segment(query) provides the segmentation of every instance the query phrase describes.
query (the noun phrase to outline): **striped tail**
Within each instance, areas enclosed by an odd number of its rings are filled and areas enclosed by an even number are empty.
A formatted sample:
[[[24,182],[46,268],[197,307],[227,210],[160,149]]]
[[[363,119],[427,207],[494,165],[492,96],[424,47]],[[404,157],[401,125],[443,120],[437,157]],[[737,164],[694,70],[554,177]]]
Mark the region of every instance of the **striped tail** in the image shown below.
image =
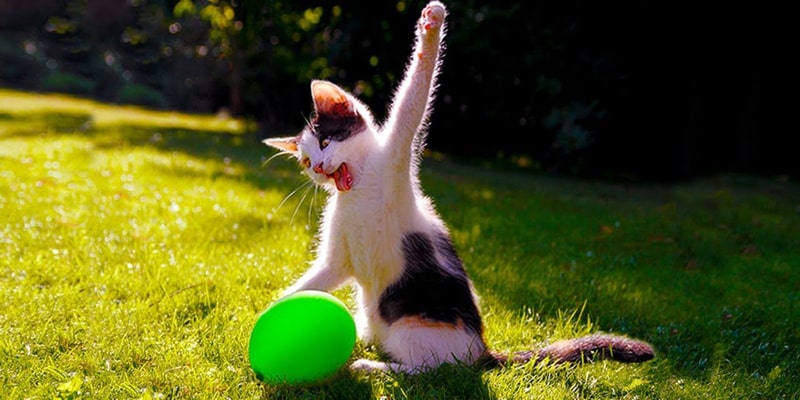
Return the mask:
[[[642,341],[609,334],[594,334],[578,338],[559,341],[544,348],[538,352],[532,351],[525,351],[507,355],[491,352],[484,364],[490,368],[511,363],[526,363],[532,361],[537,363],[547,361],[558,364],[567,363],[593,362],[598,360],[607,359],[629,363],[644,362],[655,358],[655,351],[651,345]]]

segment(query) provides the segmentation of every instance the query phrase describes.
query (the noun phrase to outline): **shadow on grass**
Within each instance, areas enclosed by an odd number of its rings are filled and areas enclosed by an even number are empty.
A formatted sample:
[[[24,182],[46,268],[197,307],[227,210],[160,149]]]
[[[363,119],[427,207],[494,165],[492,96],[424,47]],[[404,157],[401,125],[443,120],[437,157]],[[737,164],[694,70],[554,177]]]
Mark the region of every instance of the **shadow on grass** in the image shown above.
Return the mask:
[[[345,372],[341,372],[327,381],[319,384],[307,386],[280,385],[274,386],[262,383],[265,387],[266,394],[263,399],[351,399],[356,400],[365,399],[375,399],[372,388],[368,381],[358,379]]]
[[[345,368],[327,381],[314,386],[266,385],[267,398],[294,399],[345,399],[349,400],[370,399],[397,399],[404,398],[424,400],[453,399],[489,400],[496,398],[483,379],[483,371],[477,368],[445,365],[435,370],[421,375],[404,375],[386,374],[378,376],[379,372],[373,372],[369,374],[352,372]],[[381,393],[376,393],[371,379],[385,380]],[[442,384],[445,382],[458,382],[458,384]]]
[[[67,133],[83,130],[87,130],[91,126],[92,117],[90,114],[77,112],[75,113],[49,112],[34,112],[18,113],[12,114],[0,112],[0,124],[7,123],[12,123],[16,125],[11,127],[12,134],[7,134],[3,136],[36,136],[46,132]]]
[[[264,161],[275,152],[260,142],[257,134],[253,132],[237,134],[167,127],[146,127],[122,124],[98,128],[94,126],[92,115],[86,113],[52,112],[28,112],[14,114],[0,113],[0,128],[5,128],[1,137],[44,137],[55,134],[83,137],[91,141],[97,149],[110,149],[128,146],[153,148],[166,153],[179,152],[192,157],[234,164],[245,171],[243,178],[258,189],[275,188],[287,193],[296,188],[300,179],[296,163],[284,157],[277,157],[265,167]],[[178,172],[189,175],[195,173],[187,168]]]
[[[445,178],[429,174],[432,191],[458,239],[457,244],[478,289],[513,311],[531,307],[541,321],[559,318],[558,310],[580,309],[583,302],[595,329],[609,330],[649,341],[659,352],[654,362],[687,380],[705,382],[715,379],[722,365],[736,366],[722,372],[764,377],[779,365],[778,372],[796,364],[797,329],[790,315],[797,315],[797,289],[800,276],[789,266],[800,259],[798,248],[798,186],[776,181],[716,178],[677,186],[639,186],[628,188],[565,179],[555,183],[548,178],[537,179],[501,177],[494,180],[511,180],[506,190],[488,178],[472,179],[464,172],[450,171]]]

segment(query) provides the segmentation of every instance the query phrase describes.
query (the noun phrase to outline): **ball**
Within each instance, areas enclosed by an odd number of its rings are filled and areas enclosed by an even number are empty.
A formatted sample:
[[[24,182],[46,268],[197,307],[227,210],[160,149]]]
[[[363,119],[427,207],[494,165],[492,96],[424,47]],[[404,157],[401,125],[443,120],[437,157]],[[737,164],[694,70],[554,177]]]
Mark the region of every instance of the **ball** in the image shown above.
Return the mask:
[[[272,384],[302,384],[315,383],[331,376],[348,361],[353,351],[356,339],[356,329],[354,320],[344,303],[329,293],[318,291],[308,290],[297,292],[280,299],[267,308],[257,319],[250,337],[249,346],[249,358],[252,369],[259,380]]]

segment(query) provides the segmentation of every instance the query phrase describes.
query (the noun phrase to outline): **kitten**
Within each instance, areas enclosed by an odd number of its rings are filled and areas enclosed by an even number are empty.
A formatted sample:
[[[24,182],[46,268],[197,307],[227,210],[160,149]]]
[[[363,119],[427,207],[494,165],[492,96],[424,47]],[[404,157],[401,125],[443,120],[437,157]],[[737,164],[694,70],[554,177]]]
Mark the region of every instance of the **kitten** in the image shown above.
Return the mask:
[[[380,126],[364,104],[341,88],[327,81],[312,81],[311,90],[315,112],[312,120],[297,137],[267,139],[264,143],[296,157],[310,178],[330,192],[321,222],[316,258],[309,270],[284,293],[311,289],[331,291],[349,283],[357,289],[357,321],[359,336],[366,342],[376,344],[391,357],[392,363],[361,359],[350,365],[355,370],[378,370],[411,373],[424,372],[447,362],[495,366],[511,361],[520,362],[548,360],[563,362],[605,357],[626,362],[647,361],[655,355],[647,343],[610,335],[594,335],[553,344],[538,352],[525,352],[509,356],[489,352],[483,338],[483,327],[474,289],[456,252],[446,226],[420,188],[417,172],[438,72],[446,12],[443,4],[433,0],[424,8],[416,28],[416,43],[404,77],[395,94],[387,121]]]

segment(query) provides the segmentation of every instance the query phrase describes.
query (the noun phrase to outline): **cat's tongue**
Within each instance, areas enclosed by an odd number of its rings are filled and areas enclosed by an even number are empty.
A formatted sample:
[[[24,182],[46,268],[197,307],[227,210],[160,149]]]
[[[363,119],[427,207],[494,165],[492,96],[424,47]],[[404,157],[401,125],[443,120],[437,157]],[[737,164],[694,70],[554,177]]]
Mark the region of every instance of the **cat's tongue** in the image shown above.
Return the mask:
[[[349,191],[352,187],[352,183],[353,179],[349,172],[347,165],[343,162],[340,166],[333,174],[329,175],[334,181],[338,191]]]

